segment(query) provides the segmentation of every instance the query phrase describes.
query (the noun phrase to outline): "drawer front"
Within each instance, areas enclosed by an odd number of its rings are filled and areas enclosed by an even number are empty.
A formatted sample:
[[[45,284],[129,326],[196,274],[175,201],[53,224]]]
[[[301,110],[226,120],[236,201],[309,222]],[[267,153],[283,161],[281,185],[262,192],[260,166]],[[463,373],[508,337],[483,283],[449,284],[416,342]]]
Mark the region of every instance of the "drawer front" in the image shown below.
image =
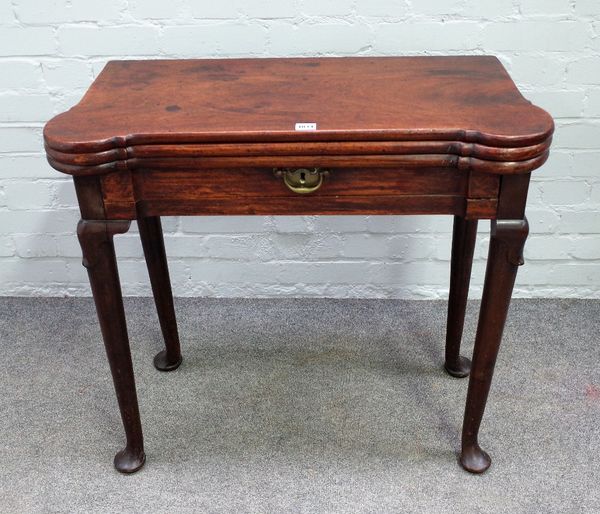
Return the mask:
[[[196,171],[137,171],[134,177],[136,189],[143,192],[144,199],[152,199],[161,200],[174,197],[189,200],[234,196],[239,197],[265,196],[290,197],[297,195],[286,186],[282,177],[277,176],[271,168],[239,168],[237,169],[204,169]],[[467,186],[464,174],[454,169],[418,170],[339,168],[330,170],[323,178],[323,185],[309,196],[336,196],[436,194],[465,194]]]
[[[286,186],[283,177],[270,168],[204,169],[194,170],[139,170],[109,174],[102,179],[106,213],[111,217],[129,217],[137,211],[142,215],[233,214],[422,214],[428,213],[465,214],[468,206],[467,198],[476,199],[477,216],[491,215],[494,208],[490,202],[498,194],[498,177],[493,175],[470,176],[465,172],[450,168],[408,169],[373,168],[348,168],[330,168],[318,190],[307,194],[298,194]]]

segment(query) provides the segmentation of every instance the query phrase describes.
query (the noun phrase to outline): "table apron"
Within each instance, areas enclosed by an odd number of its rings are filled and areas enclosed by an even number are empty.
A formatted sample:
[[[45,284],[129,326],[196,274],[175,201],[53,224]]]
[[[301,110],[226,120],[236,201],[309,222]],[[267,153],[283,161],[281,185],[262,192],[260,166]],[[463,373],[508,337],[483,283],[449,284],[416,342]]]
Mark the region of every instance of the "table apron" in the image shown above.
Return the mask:
[[[134,219],[138,216],[185,215],[336,215],[344,214],[359,215],[394,214],[450,214],[473,218],[495,219],[497,208],[500,176],[444,168],[416,169],[362,168],[328,168],[321,187],[310,194],[299,194],[290,190],[272,168],[203,169],[199,170],[155,170],[149,169],[113,172],[99,177],[106,219]]]

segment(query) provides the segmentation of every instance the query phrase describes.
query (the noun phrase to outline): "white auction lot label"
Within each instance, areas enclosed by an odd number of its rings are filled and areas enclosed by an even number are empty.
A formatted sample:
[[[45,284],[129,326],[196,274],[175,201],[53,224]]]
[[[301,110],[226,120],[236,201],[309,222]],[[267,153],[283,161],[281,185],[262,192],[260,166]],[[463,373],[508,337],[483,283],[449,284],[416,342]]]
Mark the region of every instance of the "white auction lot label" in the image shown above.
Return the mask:
[[[312,131],[317,130],[317,124],[315,123],[303,122],[299,123],[295,123],[295,130],[298,131]]]

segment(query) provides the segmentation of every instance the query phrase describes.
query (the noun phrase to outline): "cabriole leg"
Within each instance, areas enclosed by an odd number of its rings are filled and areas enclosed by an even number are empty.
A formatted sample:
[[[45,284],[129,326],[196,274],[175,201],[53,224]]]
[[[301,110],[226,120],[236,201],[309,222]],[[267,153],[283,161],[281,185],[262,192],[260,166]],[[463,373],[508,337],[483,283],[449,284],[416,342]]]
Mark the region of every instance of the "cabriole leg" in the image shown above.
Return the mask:
[[[165,349],[157,354],[154,359],[154,364],[157,369],[163,371],[170,371],[178,368],[182,361],[180,346],[169,274],[160,217],[138,217],[138,225],[158,316],[165,344]]]
[[[469,286],[470,281],[477,228],[477,220],[467,220],[460,216],[454,216],[452,248],[450,286],[448,309],[445,356],[445,370],[452,376],[459,378],[468,376],[471,364],[468,358],[460,356],[460,349],[463,331]]]
[[[97,221],[81,220],[77,231],[83,254],[83,264],[87,269],[116,393],[126,436],[126,447],[115,455],[114,464],[117,470],[124,473],[133,473],[142,467],[145,461],[142,431],[124,310],[113,241],[114,234],[124,233],[129,229],[130,221]]]
[[[528,233],[527,219],[522,220],[504,220],[492,221],[491,239],[479,319],[468,389],[462,436],[462,449],[460,461],[465,470],[475,473],[482,473],[491,465],[491,457],[479,447],[478,434],[492,380],[494,368],[506,319],[518,266],[523,264],[522,250]]]

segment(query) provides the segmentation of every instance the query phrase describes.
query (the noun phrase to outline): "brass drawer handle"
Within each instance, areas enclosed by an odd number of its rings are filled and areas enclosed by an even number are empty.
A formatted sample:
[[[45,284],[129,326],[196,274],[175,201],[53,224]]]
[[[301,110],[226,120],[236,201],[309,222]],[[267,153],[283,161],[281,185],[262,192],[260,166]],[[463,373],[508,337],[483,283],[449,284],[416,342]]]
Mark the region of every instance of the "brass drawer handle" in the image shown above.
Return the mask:
[[[311,193],[320,188],[323,182],[323,177],[329,174],[329,170],[326,170],[318,168],[300,168],[296,169],[292,168],[275,168],[274,171],[275,176],[282,177],[286,186],[292,191],[299,194],[306,194]]]

